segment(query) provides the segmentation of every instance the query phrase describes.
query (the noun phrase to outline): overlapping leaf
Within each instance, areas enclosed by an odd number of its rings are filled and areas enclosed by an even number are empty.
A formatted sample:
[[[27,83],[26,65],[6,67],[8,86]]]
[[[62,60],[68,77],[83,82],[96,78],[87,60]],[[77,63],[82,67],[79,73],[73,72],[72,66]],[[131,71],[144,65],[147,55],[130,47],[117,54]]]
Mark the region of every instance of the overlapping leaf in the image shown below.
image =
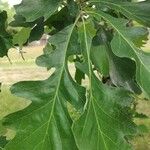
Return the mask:
[[[112,9],[118,12],[118,11],[123,14],[127,17],[137,21],[147,26],[150,26],[150,1],[148,0],[147,0],[140,2],[128,2],[117,0],[91,0],[90,2],[94,4],[98,7],[102,5],[103,5],[108,8]]]
[[[105,38],[104,33],[102,37],[102,32],[99,28],[99,30],[94,38],[93,38],[91,50],[91,59],[96,68],[102,75],[106,77],[109,76],[109,64],[108,60],[107,55],[106,47],[104,43],[105,39],[103,38]]]
[[[119,87],[123,87],[128,90],[132,92],[139,93],[137,94],[141,93],[141,91],[138,85],[136,84],[135,79],[136,66],[134,61],[127,58],[119,58],[118,56],[114,55],[111,49],[110,44],[111,39],[112,41],[112,36],[110,35],[101,27],[101,28],[98,33],[99,38],[98,39],[94,37],[93,39],[93,43],[91,48],[91,52],[92,60],[97,68],[98,65],[98,70],[106,77],[110,75],[111,80],[114,85]],[[137,32],[136,34],[137,38],[135,38],[134,33],[133,31],[132,33],[132,38],[135,39],[140,43],[142,43],[142,39],[140,42],[140,40]],[[108,72],[107,74],[105,73]],[[143,35],[143,32],[142,33]],[[134,38],[133,37],[134,35]]]
[[[126,136],[135,133],[135,125],[130,121],[132,120],[129,111],[128,107],[130,107],[131,101],[129,93],[123,90],[110,88],[101,84],[95,77],[92,77],[92,90],[89,96],[89,101],[87,109],[83,115],[81,117],[75,124],[73,127],[73,129],[75,136],[76,140],[80,150],[89,150],[93,149],[97,150],[101,149],[106,150],[112,149],[113,150],[117,150],[121,147],[122,150],[132,149],[125,139]]]
[[[63,8],[58,12],[54,14],[45,21],[45,25],[49,26],[49,27],[53,26],[57,31],[59,31],[65,27],[73,23],[78,12],[78,7],[76,3],[71,1],[71,3],[70,1],[71,5],[68,4],[68,7],[66,6]],[[73,7],[73,9],[72,9],[69,7]]]
[[[150,74],[150,67],[149,69],[150,63],[150,54],[148,53],[146,53],[141,50],[139,50],[133,40],[134,40],[130,35],[128,31],[128,28],[121,24],[122,20],[116,19],[102,12],[98,12],[100,13],[92,13],[97,16],[102,17],[115,29],[116,33],[116,34],[111,43],[112,49],[115,54],[120,57],[128,57],[131,59],[135,58],[134,59],[136,62],[137,67],[136,72],[136,79],[139,84],[142,88],[145,93],[149,96],[150,96],[149,84],[150,82],[149,78]]]

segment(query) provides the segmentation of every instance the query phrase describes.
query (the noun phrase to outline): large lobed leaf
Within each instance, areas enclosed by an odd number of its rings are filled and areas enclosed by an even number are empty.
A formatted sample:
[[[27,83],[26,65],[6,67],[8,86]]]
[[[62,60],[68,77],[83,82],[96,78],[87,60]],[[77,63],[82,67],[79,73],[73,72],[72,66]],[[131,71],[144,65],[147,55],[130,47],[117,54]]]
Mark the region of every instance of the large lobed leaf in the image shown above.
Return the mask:
[[[55,67],[55,71],[47,80],[41,81],[37,81],[21,82],[13,85],[11,89],[12,93],[21,97],[28,99],[32,101],[31,105],[25,109],[19,112],[13,114],[5,118],[5,125],[8,125],[16,129],[16,134],[15,138],[6,145],[6,150],[13,150],[11,149],[19,150],[23,148],[25,150],[33,149],[36,150],[47,150],[51,149],[56,150],[64,150],[77,149],[77,147],[71,129],[72,121],[68,113],[67,106],[67,100],[73,104],[74,104],[76,108],[81,109],[84,104],[85,94],[85,90],[74,82],[69,74],[67,70],[66,62],[68,50],[75,24],[69,26],[50,38],[49,42],[57,47],[48,55],[44,55],[38,58],[37,63],[41,65],[45,64],[45,67]],[[46,63],[47,57],[51,58],[49,63]],[[71,43],[72,45],[77,43]]]
[[[92,79],[92,89],[89,96],[88,105],[87,109],[77,122],[76,121],[73,127],[73,131],[75,135],[76,140],[80,150],[89,150],[93,149],[98,150],[102,149],[103,150],[107,150],[111,149],[113,150],[117,150],[121,147],[122,150],[124,150],[131,149],[131,145],[128,144],[125,138],[127,136],[135,133],[136,132],[134,123],[132,121],[131,116],[129,112],[131,110],[127,107],[130,107],[132,101],[128,92],[120,89],[113,89],[101,84],[99,80],[94,76],[90,79]]]
[[[83,26],[81,30],[82,31],[81,38],[83,39],[85,46],[85,50],[83,55],[87,62],[87,70],[82,66],[79,68],[89,76],[89,91],[88,98],[87,107],[85,111],[81,117],[75,122],[73,126],[73,130],[77,144],[80,150],[89,150],[93,149],[98,150],[100,149],[105,150],[114,149],[112,150],[117,150],[121,147],[122,150],[132,149],[125,139],[126,136],[136,133],[136,128],[132,120],[132,116],[130,113],[130,107],[132,102],[132,98],[130,96],[130,92],[123,89],[115,88],[110,87],[106,85],[103,85],[101,81],[95,76],[92,70],[92,63],[90,57],[90,50],[92,42],[92,36],[94,32],[90,30],[89,26],[83,20]]]

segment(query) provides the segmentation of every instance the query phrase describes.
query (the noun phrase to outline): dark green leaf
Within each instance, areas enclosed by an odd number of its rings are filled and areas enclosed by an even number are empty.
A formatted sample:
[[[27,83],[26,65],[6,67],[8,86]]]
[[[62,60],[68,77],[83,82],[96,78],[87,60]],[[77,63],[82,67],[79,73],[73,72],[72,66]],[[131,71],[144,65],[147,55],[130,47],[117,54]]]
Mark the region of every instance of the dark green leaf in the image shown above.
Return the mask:
[[[138,94],[142,94],[141,93],[140,87],[136,84],[135,80],[136,66],[135,62],[133,60],[126,58],[122,58],[118,57],[115,55],[113,53],[110,47],[108,45],[107,50],[109,56],[110,74],[110,76],[112,81],[114,85],[118,86],[123,87],[126,89],[132,91],[130,92],[134,92]]]
[[[6,11],[2,11],[4,12],[0,12],[0,57],[3,57],[8,55],[8,53],[7,55],[8,51],[12,46],[12,38],[10,34],[6,31],[7,25],[7,15]]]
[[[40,39],[42,36],[44,32],[44,21],[43,23],[44,19],[43,21],[44,18],[41,18],[36,25],[31,31],[29,39],[29,42],[37,41],[40,40]]]
[[[8,141],[7,142],[6,137],[2,136],[0,136],[0,150],[2,150],[7,143]]]

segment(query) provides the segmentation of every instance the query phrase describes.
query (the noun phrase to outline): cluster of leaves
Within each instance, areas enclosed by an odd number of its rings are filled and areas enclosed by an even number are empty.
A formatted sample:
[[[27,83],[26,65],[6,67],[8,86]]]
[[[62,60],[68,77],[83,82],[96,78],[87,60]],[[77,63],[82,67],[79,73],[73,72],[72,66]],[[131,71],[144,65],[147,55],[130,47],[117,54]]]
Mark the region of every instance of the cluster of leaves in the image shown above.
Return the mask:
[[[21,48],[27,41],[30,42],[40,39],[44,32],[44,27],[48,26],[50,37],[44,51],[43,55],[38,57],[36,61],[37,65],[50,69],[55,68],[54,72],[48,79],[40,81],[25,81],[14,84],[11,88],[11,92],[18,96],[31,100],[33,102],[26,108],[18,112],[11,114],[4,118],[3,125],[9,128],[16,130],[16,136],[6,144],[5,137],[0,138],[2,144],[5,150],[71,150],[101,150],[116,150],[120,149],[125,150],[133,149],[128,139],[137,134],[137,126],[133,123],[134,116],[141,116],[135,112],[134,102],[134,95],[139,95],[143,92],[148,99],[150,96],[150,91],[149,87],[150,83],[150,54],[145,52],[140,49],[147,40],[148,32],[147,27],[150,27],[150,1],[146,0],[142,2],[132,2],[129,0],[69,0],[65,1],[61,0],[23,0],[21,4],[15,6],[16,14],[13,22],[9,25],[17,27],[22,27],[21,31],[16,34],[12,37],[6,32],[6,12],[0,12],[0,57],[7,56],[8,49],[17,43]],[[74,78],[70,74],[68,64],[71,57],[75,65],[76,72]],[[73,120],[68,111],[68,102],[78,113],[78,117]],[[83,86],[83,80],[88,77],[88,86]]]

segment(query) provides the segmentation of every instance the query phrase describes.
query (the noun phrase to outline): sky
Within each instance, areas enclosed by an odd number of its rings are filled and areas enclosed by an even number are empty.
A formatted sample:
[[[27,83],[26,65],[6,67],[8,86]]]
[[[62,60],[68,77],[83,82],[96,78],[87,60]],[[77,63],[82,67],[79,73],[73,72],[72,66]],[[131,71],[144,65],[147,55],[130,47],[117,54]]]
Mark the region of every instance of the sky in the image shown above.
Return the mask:
[[[22,0],[8,0],[9,5],[12,6],[20,3]]]
[[[22,0],[2,0],[4,1],[8,1],[9,5],[12,6],[20,3]],[[144,0],[140,0],[138,1],[142,1]]]

